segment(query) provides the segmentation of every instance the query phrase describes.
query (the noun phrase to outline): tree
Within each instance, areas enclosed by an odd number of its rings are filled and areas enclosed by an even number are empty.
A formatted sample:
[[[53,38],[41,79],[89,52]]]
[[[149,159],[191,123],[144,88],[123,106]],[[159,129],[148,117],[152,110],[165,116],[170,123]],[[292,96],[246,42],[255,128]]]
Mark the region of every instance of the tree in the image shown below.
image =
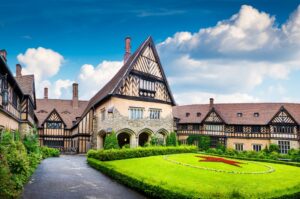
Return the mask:
[[[200,136],[198,144],[198,148],[201,150],[206,150],[210,148],[211,142],[210,137],[208,136],[201,135],[203,136]]]
[[[166,145],[169,146],[177,146],[177,137],[175,132],[171,132],[167,137],[166,141]]]
[[[106,136],[104,143],[104,148],[105,150],[110,149],[119,149],[119,147],[117,137],[114,131],[112,131],[112,133]]]

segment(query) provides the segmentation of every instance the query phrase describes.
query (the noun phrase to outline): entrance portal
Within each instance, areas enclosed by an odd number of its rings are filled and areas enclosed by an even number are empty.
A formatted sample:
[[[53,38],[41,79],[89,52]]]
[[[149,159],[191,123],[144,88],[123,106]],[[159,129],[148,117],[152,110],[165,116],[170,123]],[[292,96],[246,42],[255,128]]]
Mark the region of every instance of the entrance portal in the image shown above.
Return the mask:
[[[149,140],[149,135],[146,133],[144,132],[140,134],[139,137],[139,146],[144,146]]]
[[[118,133],[117,139],[118,137],[118,143],[121,149],[124,145],[128,145],[126,144],[130,145],[130,135],[127,133],[123,132],[119,134]]]

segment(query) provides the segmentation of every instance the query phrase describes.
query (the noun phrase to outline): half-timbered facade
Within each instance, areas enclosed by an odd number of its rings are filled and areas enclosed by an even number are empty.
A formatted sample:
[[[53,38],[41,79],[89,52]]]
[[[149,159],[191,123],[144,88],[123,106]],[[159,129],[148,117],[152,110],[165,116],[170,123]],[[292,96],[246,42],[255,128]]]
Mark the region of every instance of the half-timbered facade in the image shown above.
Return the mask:
[[[173,113],[177,120],[177,132],[179,140],[184,143],[189,135],[194,134],[205,135],[210,136],[212,147],[215,147],[217,143],[221,143],[227,146],[227,147],[242,151],[243,150],[252,150],[259,151],[270,145],[271,143],[278,144],[281,152],[286,154],[291,148],[299,149],[300,141],[300,104],[284,103],[273,103],[229,104],[214,104],[211,98],[210,104],[196,105],[177,106],[173,108]]]
[[[7,63],[7,58],[6,60],[7,52],[4,50],[0,50],[0,77],[6,76],[0,79],[0,100],[2,103],[3,97],[3,90],[8,90],[8,102],[6,105],[0,104],[0,130],[7,129],[13,131],[19,131],[23,135],[30,131],[33,127],[36,122],[36,119],[34,114],[35,104],[35,97],[34,76],[30,75],[22,76],[21,72],[22,68],[18,63],[16,66],[16,72],[17,76],[15,78],[9,69]]]

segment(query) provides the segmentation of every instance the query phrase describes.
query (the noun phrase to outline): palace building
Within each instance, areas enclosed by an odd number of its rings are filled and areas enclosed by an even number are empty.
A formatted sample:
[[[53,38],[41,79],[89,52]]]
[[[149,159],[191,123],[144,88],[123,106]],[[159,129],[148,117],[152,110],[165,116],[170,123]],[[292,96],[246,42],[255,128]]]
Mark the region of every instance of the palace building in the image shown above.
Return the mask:
[[[48,94],[48,88],[44,88],[44,99],[35,99],[34,75],[22,75],[22,65],[16,64],[16,77],[8,69],[5,50],[0,51],[0,102],[0,129],[19,130],[24,134],[34,127],[38,129],[40,144],[61,149],[63,152],[86,153],[90,148],[99,149],[103,148],[105,137],[113,132],[116,134],[120,147],[127,146],[133,147],[142,146],[149,142],[152,136],[158,137],[161,142],[165,142],[166,137],[170,132],[175,131],[180,142],[184,145],[189,135],[204,135],[210,137],[212,147],[222,144],[226,146],[240,151],[245,150],[259,151],[273,143],[278,144],[282,154],[293,148],[299,149],[300,141],[300,104],[290,103],[250,103],[216,104],[212,98],[208,104],[177,106],[175,102],[153,41],[151,37],[147,38],[137,49],[134,53],[131,53],[131,41],[128,36],[125,40],[125,47],[124,64],[111,80],[88,101],[79,100],[78,83],[73,84],[72,100],[52,99]]]
[[[180,142],[185,143],[188,135],[205,135],[210,137],[212,147],[216,147],[217,143],[222,143],[228,148],[232,148],[238,150],[238,151],[249,150],[259,151],[270,145],[271,143],[278,144],[281,153],[287,153],[290,148],[299,149],[300,139],[300,104],[288,103],[246,103],[224,104],[214,104],[214,99],[211,98],[209,104],[178,106],[173,107],[173,114],[177,121],[177,134]]]

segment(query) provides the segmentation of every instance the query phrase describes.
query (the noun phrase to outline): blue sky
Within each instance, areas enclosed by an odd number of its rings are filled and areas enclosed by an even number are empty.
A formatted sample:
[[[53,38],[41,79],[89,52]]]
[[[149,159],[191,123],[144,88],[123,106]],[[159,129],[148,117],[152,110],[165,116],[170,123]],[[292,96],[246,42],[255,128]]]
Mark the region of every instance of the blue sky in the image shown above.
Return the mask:
[[[215,97],[217,102],[243,101],[300,101],[300,95],[295,85],[300,85],[300,74],[296,56],[300,49],[297,43],[298,33],[295,29],[300,26],[297,22],[297,8],[300,2],[291,0],[285,2],[277,0],[243,1],[234,0],[180,1],[69,1],[65,0],[57,1],[2,1],[0,5],[0,48],[5,48],[8,52],[8,59],[10,67],[14,72],[16,63],[21,62],[24,68],[24,73],[29,73],[37,71],[37,96],[42,96],[42,86],[50,86],[50,95],[62,98],[70,97],[70,86],[73,81],[80,82],[80,93],[83,99],[87,99],[102,86],[117,71],[120,66],[124,52],[124,38],[129,34],[132,38],[132,45],[133,51],[149,34],[153,37],[158,47],[164,67],[177,102],[181,104],[206,102],[210,96]],[[244,26],[254,15],[253,24],[262,24],[262,27],[249,28]],[[221,27],[228,27],[222,34],[214,35],[209,28],[219,31]],[[292,13],[296,13],[295,18],[291,17]],[[280,40],[275,45],[273,40]],[[282,71],[287,64],[286,72]],[[251,7],[241,7],[247,4]],[[43,61],[43,57],[50,58]],[[203,73],[197,75],[196,71]],[[166,42],[169,37],[171,42]],[[92,81],[87,83],[87,78]],[[236,18],[231,17],[238,14]]]

